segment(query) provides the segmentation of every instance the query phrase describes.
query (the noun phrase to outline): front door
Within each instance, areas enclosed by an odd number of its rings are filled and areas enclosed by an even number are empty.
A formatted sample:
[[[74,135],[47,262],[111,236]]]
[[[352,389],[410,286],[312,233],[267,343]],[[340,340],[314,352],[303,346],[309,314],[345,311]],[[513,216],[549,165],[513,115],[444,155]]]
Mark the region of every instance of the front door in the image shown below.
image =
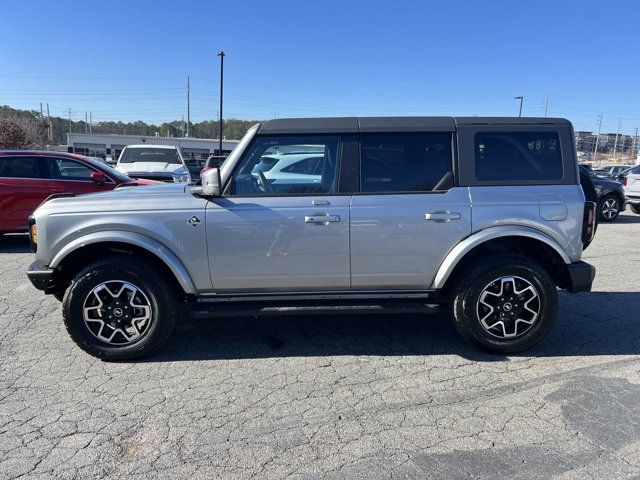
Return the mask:
[[[413,134],[363,134],[360,138],[361,155],[360,192],[354,195],[351,206],[351,252],[352,288],[361,290],[414,289],[429,289],[439,266],[450,249],[471,233],[471,213],[468,188],[454,187],[452,133]]]
[[[214,289],[217,293],[244,292],[342,291],[350,288],[349,245],[349,209],[350,195],[340,195],[337,190],[340,161],[341,139],[337,136],[258,136],[244,154],[225,190],[224,196],[213,200],[207,205],[206,220],[209,263]]]
[[[91,179],[91,173],[96,171],[85,164],[70,158],[54,157],[45,157],[49,170],[52,184],[59,193],[71,193],[78,195],[101,192],[112,189],[115,185],[113,181],[108,178],[106,184],[98,184]]]

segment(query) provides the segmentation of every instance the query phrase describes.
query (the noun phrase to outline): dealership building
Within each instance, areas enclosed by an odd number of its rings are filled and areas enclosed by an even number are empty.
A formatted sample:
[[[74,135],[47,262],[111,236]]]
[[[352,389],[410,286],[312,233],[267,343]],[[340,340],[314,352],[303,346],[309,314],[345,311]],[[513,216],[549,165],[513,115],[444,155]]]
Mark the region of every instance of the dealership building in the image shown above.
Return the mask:
[[[181,152],[184,159],[206,159],[210,154],[227,156],[237,144],[239,140],[222,140],[222,152],[219,151],[219,139],[192,138],[188,137],[171,137],[151,136],[83,133],[67,133],[67,152],[95,157],[110,158],[116,161],[125,146],[134,144],[169,145],[177,147]]]

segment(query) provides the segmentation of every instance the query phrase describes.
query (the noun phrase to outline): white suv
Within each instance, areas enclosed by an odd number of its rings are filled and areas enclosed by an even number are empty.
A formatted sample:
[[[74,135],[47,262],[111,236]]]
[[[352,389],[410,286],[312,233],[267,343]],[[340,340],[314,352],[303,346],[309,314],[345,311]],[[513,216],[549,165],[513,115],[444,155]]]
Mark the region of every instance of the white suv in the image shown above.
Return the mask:
[[[190,175],[178,148],[174,146],[162,145],[150,145],[143,144],[139,145],[129,145],[125,147],[121,153],[116,166],[117,170],[133,178],[141,178],[172,183],[189,183],[191,179]]]
[[[638,165],[629,172],[625,177],[623,183],[625,193],[627,197],[627,203],[633,212],[640,215],[640,165]]]

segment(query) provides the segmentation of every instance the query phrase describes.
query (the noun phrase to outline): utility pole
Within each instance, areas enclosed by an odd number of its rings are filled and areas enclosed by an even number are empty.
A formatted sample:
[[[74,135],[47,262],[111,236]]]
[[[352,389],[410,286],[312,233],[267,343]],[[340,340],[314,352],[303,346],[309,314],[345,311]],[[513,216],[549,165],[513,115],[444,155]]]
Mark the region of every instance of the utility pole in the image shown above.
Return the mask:
[[[524,98],[523,96],[517,96],[512,98],[515,98],[513,99],[520,100],[519,115],[517,116],[522,117],[523,104]]]
[[[190,129],[190,78],[188,75],[187,80],[187,85],[186,89],[187,95],[187,120],[186,133],[186,137],[189,137]]]
[[[619,138],[622,121],[623,120],[619,119],[618,126],[616,133],[615,140],[614,144],[613,157],[615,157],[617,150],[618,140]]]
[[[68,111],[68,115],[69,123],[68,127],[69,129],[69,133],[71,133],[72,127],[71,113],[71,109],[69,107]]]
[[[631,150],[632,156],[637,156],[638,136],[638,127],[636,127],[635,130],[635,134],[633,139],[632,148]]]
[[[602,112],[599,116],[598,129],[595,142],[594,153],[593,161],[596,161],[597,157],[597,153],[599,140],[599,136],[600,136],[603,115]]]
[[[220,91],[219,122],[219,150],[218,155],[222,156],[222,150],[223,128],[223,72],[224,58],[225,54],[224,51],[221,51],[216,55],[220,57]]]
[[[48,103],[46,104],[47,110],[48,130],[48,141],[52,143],[53,137],[52,123],[51,120],[50,115],[49,104]]]
[[[86,111],[85,113],[85,123],[84,128],[86,134],[88,131],[88,115]]]
[[[89,133],[92,133],[92,112],[89,112]]]
[[[549,95],[547,94],[545,99],[544,110],[544,117],[546,118],[548,113],[549,101]]]
[[[40,103],[40,120],[42,123],[43,119],[43,105],[41,101]]]

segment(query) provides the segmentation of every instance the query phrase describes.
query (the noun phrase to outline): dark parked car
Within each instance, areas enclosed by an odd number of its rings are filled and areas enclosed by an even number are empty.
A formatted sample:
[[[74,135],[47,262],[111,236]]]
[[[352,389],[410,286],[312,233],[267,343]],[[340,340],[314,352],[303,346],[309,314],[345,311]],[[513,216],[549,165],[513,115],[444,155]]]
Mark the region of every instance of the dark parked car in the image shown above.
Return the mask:
[[[111,190],[122,184],[143,184],[147,185],[160,183],[147,180],[135,180],[98,161],[83,156],[60,152],[38,151],[0,151],[0,233],[23,232],[28,231],[28,218],[43,200],[54,194],[73,194],[77,195]]]
[[[596,191],[599,215],[600,221],[607,222],[613,222],[618,216],[626,207],[626,196],[622,185],[620,182],[600,176],[581,165],[580,168],[582,173],[586,173],[590,178]]]

